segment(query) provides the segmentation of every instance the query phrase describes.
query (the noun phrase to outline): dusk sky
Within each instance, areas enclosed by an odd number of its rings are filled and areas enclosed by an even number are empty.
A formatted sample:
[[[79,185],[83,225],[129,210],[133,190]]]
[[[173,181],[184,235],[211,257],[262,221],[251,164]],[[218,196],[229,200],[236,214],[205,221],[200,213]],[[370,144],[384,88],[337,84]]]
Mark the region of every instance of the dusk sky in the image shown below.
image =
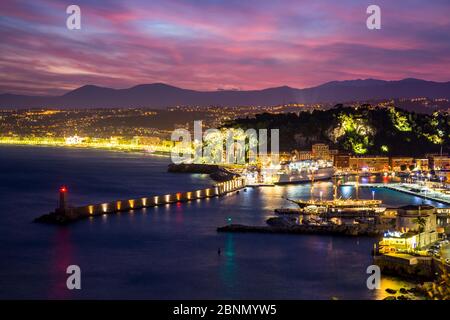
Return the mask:
[[[286,85],[301,88],[318,85],[328,81],[367,78],[394,80],[411,77],[440,81],[450,81],[450,0],[415,1],[411,0],[366,1],[362,0],[323,0],[317,1],[285,0],[192,0],[102,1],[23,1],[1,0],[0,5],[0,51],[0,93],[59,94],[86,84],[123,88],[144,83],[162,82],[180,87],[201,90],[210,90],[235,88],[245,90]],[[368,30],[366,26],[366,9],[371,3],[381,6],[382,30]],[[77,3],[81,9],[81,30],[67,30],[66,25],[66,6]]]

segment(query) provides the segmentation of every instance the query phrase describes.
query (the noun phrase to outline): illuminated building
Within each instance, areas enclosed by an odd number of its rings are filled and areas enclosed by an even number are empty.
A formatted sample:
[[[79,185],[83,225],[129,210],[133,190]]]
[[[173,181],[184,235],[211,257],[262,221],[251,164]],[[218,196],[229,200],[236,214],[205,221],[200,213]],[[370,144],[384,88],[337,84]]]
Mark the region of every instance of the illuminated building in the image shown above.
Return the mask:
[[[428,155],[428,156],[430,167],[434,169],[435,170],[450,170],[450,157],[447,155]]]
[[[379,243],[380,253],[397,252],[408,252],[424,248],[429,245],[438,240],[436,208],[426,205],[421,206],[413,205],[407,205],[397,209],[396,225],[395,230],[386,232]]]
[[[423,232],[434,232],[436,229],[436,211],[433,206],[425,205],[406,205],[408,206],[403,206],[397,209],[396,230],[403,232],[419,232],[420,226],[417,222],[417,218],[420,217],[424,219],[423,226]]]
[[[75,136],[67,137],[65,140],[66,144],[71,145],[79,144],[83,142],[84,138],[80,137],[76,135]]]
[[[326,160],[330,160],[331,158],[330,150],[328,144],[318,143],[317,144],[313,144],[311,150],[313,159],[319,159]]]
[[[333,162],[334,166],[338,169],[349,169],[350,165],[350,154],[338,154],[334,156]]]
[[[304,150],[305,151],[295,151],[295,154],[296,160],[312,160],[313,158],[312,153],[313,152]]]
[[[349,158],[349,166],[352,170],[361,171],[375,172],[380,171],[387,171],[389,168],[389,157],[369,156],[353,156]]]
[[[161,139],[158,137],[153,137],[139,136],[135,136],[134,139],[138,145],[156,145],[161,143]]]
[[[429,160],[425,158],[420,158],[422,159],[415,159],[415,161],[416,169],[422,171],[428,171],[429,169]]]
[[[391,157],[390,160],[390,164],[392,171],[398,172],[399,171],[403,171],[412,170],[415,166],[415,162],[413,157]]]
[[[418,247],[418,235],[415,233],[403,233],[395,231],[393,232],[386,232],[383,237],[381,241],[379,242],[380,252],[384,253],[395,252],[408,252],[416,250]]]

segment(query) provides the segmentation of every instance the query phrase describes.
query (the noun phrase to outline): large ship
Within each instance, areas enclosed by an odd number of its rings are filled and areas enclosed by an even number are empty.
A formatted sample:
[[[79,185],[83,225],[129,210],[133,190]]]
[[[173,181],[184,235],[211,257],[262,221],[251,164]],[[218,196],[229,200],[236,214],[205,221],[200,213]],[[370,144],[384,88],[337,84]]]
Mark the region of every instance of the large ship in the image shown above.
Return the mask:
[[[306,160],[302,161],[298,161],[290,162],[282,166],[282,167],[278,174],[279,178],[275,184],[279,184],[302,183],[309,182],[319,180],[325,180],[330,179],[334,175],[335,169],[330,161],[320,160]]]

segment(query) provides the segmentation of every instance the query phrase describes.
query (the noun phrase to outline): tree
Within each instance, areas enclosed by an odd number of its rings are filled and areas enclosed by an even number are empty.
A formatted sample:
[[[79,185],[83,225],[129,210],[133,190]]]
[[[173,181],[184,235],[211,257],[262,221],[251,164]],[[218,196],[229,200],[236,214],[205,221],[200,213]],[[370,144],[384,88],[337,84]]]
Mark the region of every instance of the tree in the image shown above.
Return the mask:
[[[423,231],[424,233],[426,223],[426,219],[420,215],[420,206],[419,209],[419,216],[413,220],[414,223],[418,225],[419,239],[419,244],[420,246],[421,234]],[[419,246],[415,247],[418,248]]]

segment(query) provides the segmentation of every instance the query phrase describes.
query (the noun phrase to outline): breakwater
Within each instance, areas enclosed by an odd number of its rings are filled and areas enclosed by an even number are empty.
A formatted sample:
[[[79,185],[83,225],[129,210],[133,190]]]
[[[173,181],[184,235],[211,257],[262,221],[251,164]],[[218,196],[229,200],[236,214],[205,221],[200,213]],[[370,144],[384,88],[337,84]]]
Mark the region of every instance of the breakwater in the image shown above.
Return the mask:
[[[221,182],[231,180],[240,176],[235,173],[231,172],[224,168],[218,165],[210,164],[205,164],[187,163],[175,164],[173,163],[168,165],[168,172],[177,173],[192,173],[209,174],[213,180]]]
[[[192,191],[150,196],[143,197],[132,199],[117,200],[110,202],[98,204],[93,204],[77,207],[66,207],[60,204],[60,208],[57,208],[55,211],[35,219],[35,222],[40,222],[60,224],[65,224],[85,218],[134,210],[171,204],[222,196],[226,194],[234,192],[246,187],[245,179],[241,178],[237,178],[227,181],[218,183],[211,187]]]
[[[378,237],[383,234],[380,230],[356,225],[304,225],[282,226],[254,226],[235,224],[229,225],[217,228],[217,232],[227,232],[250,233],[262,233],[285,234],[307,234],[330,235],[355,236],[361,236]]]

